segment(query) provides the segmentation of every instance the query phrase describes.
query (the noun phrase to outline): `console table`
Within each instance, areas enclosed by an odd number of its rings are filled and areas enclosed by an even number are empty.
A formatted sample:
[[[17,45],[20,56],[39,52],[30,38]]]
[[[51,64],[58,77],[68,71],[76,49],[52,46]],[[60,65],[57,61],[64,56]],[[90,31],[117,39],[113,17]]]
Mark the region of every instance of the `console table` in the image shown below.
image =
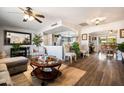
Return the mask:
[[[13,48],[10,49],[10,56],[13,57],[21,56],[28,57],[30,54],[30,47],[20,47],[20,48],[16,50]]]

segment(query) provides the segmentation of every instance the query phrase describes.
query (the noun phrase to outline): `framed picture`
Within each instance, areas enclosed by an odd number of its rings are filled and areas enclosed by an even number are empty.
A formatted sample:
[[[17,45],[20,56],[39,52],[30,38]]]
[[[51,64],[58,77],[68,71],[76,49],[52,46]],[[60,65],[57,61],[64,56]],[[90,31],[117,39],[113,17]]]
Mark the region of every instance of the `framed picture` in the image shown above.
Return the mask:
[[[5,30],[4,33],[4,45],[11,45],[17,43],[15,44],[27,45],[31,45],[31,33],[20,32],[16,31],[11,31]]]
[[[82,40],[87,40],[87,34],[82,34]]]
[[[120,29],[120,38],[124,38],[124,29]]]
[[[96,37],[92,37],[92,40],[96,40]]]

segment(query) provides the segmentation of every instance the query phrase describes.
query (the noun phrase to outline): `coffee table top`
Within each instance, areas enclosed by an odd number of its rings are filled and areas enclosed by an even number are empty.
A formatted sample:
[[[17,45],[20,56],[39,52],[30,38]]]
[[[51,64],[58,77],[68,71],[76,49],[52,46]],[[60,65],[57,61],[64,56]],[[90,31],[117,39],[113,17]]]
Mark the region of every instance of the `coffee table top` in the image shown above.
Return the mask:
[[[50,58],[44,61],[44,60],[36,58],[33,58],[30,63],[31,65],[39,67],[55,67],[60,65],[64,62],[62,60],[55,58]]]

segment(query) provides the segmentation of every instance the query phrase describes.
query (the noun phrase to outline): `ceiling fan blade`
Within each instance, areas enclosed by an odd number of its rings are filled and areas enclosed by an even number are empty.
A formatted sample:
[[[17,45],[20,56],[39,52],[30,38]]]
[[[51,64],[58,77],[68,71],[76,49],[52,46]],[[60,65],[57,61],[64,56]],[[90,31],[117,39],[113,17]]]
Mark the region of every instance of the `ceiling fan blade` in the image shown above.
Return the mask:
[[[25,10],[23,8],[19,7],[18,6],[19,9],[25,12]]]
[[[25,13],[23,14],[28,14],[28,12],[24,9],[20,7],[17,7]]]
[[[42,23],[42,21],[35,17],[33,18],[40,23]]]
[[[7,12],[10,13],[21,14],[23,13],[17,12]]]
[[[43,22],[36,17],[39,17],[45,18],[45,16],[43,15],[33,13],[35,12],[31,9],[33,8],[27,7],[26,6],[26,10],[20,7],[17,7],[25,13],[23,14],[29,15],[27,16],[32,16],[34,19],[40,23],[41,23]],[[23,22],[27,22],[29,20],[24,19]]]
[[[44,15],[36,14],[35,15],[35,16],[45,18],[45,16]]]
[[[32,8],[30,7],[26,7],[27,10],[32,10]]]

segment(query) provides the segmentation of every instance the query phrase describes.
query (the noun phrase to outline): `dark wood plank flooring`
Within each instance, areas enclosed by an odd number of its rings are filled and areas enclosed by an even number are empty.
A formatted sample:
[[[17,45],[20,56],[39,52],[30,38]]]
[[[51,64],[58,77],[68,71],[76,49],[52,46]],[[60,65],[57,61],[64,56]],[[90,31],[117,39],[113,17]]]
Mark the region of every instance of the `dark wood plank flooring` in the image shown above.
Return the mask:
[[[76,85],[79,86],[119,86],[124,85],[124,64],[121,63],[123,62],[117,61],[113,58],[109,59],[111,58],[106,58],[104,54],[92,54],[94,55],[90,55],[90,56],[83,59],[79,59],[78,61],[68,65],[81,69],[86,71],[86,74],[80,79]]]

